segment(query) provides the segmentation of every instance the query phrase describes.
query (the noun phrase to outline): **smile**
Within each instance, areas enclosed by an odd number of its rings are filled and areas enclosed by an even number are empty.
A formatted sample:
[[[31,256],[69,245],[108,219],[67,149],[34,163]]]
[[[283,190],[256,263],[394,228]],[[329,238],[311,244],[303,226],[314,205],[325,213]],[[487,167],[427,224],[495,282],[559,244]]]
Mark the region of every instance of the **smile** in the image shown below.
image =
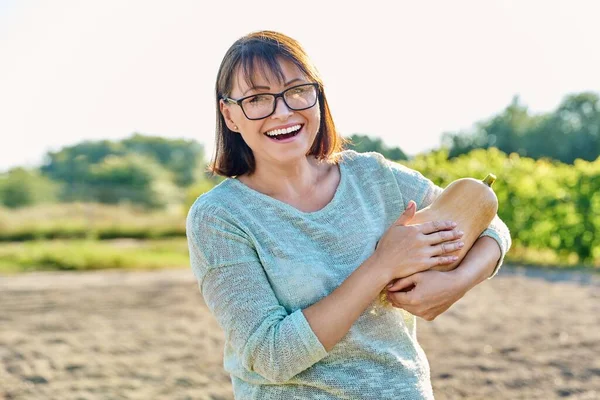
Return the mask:
[[[264,134],[272,139],[277,140],[283,140],[291,138],[297,135],[301,130],[304,124],[298,124],[282,129],[277,129],[266,132]]]

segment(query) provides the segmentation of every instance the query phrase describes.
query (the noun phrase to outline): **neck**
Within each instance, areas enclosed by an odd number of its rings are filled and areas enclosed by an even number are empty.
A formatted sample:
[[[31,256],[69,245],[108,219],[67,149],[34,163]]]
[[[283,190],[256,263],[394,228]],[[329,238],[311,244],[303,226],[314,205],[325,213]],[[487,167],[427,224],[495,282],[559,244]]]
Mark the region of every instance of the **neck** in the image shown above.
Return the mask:
[[[263,193],[276,198],[287,199],[295,199],[305,197],[311,195],[316,188],[320,175],[320,169],[314,156],[308,156],[302,158],[296,162],[283,165],[264,162],[257,159],[255,172],[250,176],[246,176],[246,181],[250,183],[258,190]]]

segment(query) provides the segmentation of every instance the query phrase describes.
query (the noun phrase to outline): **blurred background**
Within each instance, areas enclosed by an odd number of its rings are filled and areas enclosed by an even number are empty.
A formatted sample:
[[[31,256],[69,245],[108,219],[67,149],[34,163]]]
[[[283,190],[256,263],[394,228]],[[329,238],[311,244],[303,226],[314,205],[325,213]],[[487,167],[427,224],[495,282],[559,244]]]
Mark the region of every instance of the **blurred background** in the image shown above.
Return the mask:
[[[513,245],[500,276],[476,289],[433,323],[421,323],[421,341],[430,359],[436,398],[599,398],[600,388],[600,341],[591,334],[600,328],[598,289],[600,262],[600,57],[598,46],[600,5],[593,1],[499,1],[326,3],[309,0],[298,3],[228,1],[211,8],[199,1],[0,1],[0,399],[93,398],[232,399],[229,378],[222,368],[222,334],[203,304],[190,270],[185,235],[185,214],[194,200],[222,180],[205,172],[214,150],[215,111],[214,84],[221,59],[234,40],[254,30],[278,30],[301,41],[321,72],[337,127],[358,152],[374,151],[417,170],[442,187],[463,176],[482,178],[492,171],[499,177],[494,187],[500,203],[499,214],[511,230]],[[468,347],[437,345],[446,335],[465,337],[465,329],[473,333]],[[522,328],[519,335],[496,320],[498,316]]]

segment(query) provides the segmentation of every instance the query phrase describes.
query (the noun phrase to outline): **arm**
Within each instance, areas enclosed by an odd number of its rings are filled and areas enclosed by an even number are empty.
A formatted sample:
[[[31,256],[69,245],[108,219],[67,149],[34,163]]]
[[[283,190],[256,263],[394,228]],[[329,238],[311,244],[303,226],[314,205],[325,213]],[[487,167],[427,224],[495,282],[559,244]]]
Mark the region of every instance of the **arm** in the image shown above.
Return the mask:
[[[272,289],[254,248],[245,233],[232,223],[216,216],[216,210],[202,213],[190,212],[187,229],[191,263],[207,305],[224,331],[228,341],[245,369],[254,372],[271,383],[283,383],[325,357],[327,353],[348,331],[353,323],[374,299],[389,281],[389,276],[379,272],[375,262],[369,259],[359,267],[330,295],[304,310],[296,310],[290,313],[279,303]]]
[[[458,267],[451,272],[457,277],[457,280],[462,282],[466,292],[467,291],[490,277],[497,271],[502,255],[501,249],[496,241],[488,236],[481,235],[474,244]]]
[[[346,334],[352,325],[379,294],[389,282],[389,277],[377,270],[376,263],[372,256],[360,266],[337,288],[327,297],[305,309],[304,313],[311,327],[327,351],[331,350]]]

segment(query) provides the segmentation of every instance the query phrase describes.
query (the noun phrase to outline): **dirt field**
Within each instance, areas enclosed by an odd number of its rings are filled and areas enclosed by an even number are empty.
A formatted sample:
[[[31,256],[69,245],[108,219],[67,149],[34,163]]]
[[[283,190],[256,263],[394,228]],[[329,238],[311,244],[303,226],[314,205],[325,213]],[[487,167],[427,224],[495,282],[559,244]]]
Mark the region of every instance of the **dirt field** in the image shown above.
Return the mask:
[[[148,272],[41,273],[0,278],[0,399],[212,399],[232,399],[229,377],[222,369],[222,334],[204,305],[190,269],[177,270]],[[505,268],[498,277],[479,286],[446,313],[431,323],[420,321],[419,332],[420,342],[429,356],[436,399],[600,399],[600,281],[597,275],[528,277]]]

